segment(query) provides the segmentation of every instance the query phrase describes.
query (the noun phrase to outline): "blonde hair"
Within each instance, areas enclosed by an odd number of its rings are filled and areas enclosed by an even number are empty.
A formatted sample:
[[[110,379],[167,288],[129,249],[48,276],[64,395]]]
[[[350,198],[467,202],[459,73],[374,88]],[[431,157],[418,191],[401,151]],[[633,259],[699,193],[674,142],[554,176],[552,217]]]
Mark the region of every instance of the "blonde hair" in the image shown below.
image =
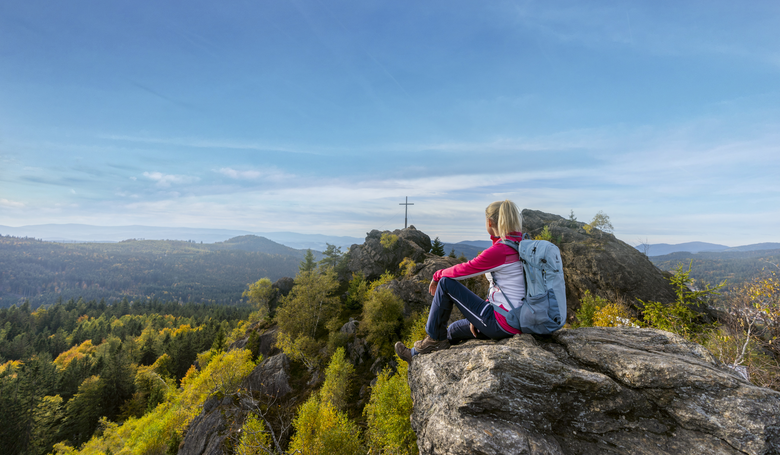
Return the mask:
[[[486,209],[485,213],[487,218],[492,221],[494,227],[501,238],[505,239],[510,232],[522,232],[522,216],[517,207],[512,201],[508,200],[492,202]]]

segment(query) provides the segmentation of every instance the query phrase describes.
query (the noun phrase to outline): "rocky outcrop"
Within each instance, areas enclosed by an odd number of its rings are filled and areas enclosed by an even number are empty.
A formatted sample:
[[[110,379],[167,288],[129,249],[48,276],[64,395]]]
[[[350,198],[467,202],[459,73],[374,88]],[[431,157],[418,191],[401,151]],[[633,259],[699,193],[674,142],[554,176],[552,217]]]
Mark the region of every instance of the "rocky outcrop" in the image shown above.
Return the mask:
[[[592,294],[611,299],[624,298],[631,304],[639,306],[636,299],[657,301],[667,303],[675,300],[674,290],[661,271],[645,256],[633,247],[617,239],[614,235],[595,229],[589,234],[584,228],[585,223],[567,220],[560,216],[533,210],[526,209],[522,211],[523,217],[523,230],[533,236],[538,235],[546,225],[560,248],[563,262],[569,307],[576,309],[584,292],[589,290]]]
[[[424,283],[427,287],[433,276],[436,271],[447,268],[460,263],[458,259],[449,257],[447,256],[441,257],[431,254],[426,257],[422,264],[418,265],[414,272],[415,279]]]
[[[368,280],[375,280],[386,271],[397,274],[399,263],[406,258],[410,258],[418,263],[424,262],[431,248],[431,242],[428,236],[410,225],[408,228],[391,232],[374,230],[368,233],[364,244],[351,246],[349,252],[348,270],[353,273],[361,271]],[[380,243],[382,234],[389,234],[397,236],[397,241],[391,247],[387,248]]]
[[[240,425],[236,426],[243,418],[243,412],[233,405],[231,396],[221,400],[213,396],[204,403],[204,407],[201,413],[190,423],[177,455],[223,455],[226,441],[230,436]]]
[[[409,381],[414,401],[412,420],[421,454],[671,454],[694,453],[723,454],[780,454],[780,393],[751,385],[734,372],[722,366],[702,347],[669,333],[651,329],[621,328],[588,328],[562,331],[545,338],[522,335],[499,341],[471,341],[446,350],[416,357],[409,370]]]
[[[214,395],[206,400],[200,414],[190,423],[177,455],[220,455],[230,453],[230,448],[240,434],[239,430],[249,412],[258,409],[259,403],[273,403],[289,394],[293,391],[290,385],[290,365],[286,354],[279,353],[261,362],[242,382],[239,393],[234,393],[224,397],[220,394]]]
[[[404,302],[404,310],[405,316],[409,316],[413,312],[427,310],[430,306],[432,298],[429,292],[429,282],[424,282],[413,279],[406,279],[400,280],[396,279],[378,287],[378,289],[389,289]]]
[[[273,313],[278,306],[281,298],[289,294],[294,284],[294,279],[289,277],[282,277],[272,284],[272,288],[274,292],[268,302],[269,310]]]
[[[258,392],[263,395],[278,398],[284,396],[293,391],[289,384],[290,378],[290,366],[288,356],[283,353],[279,353],[265,360],[255,367],[248,377],[244,380],[243,387],[251,392]]]
[[[276,346],[276,339],[278,332],[278,327],[275,326],[265,330],[261,330],[257,327],[263,323],[257,323],[247,331],[247,335],[231,344],[228,349],[244,349],[248,342],[250,334],[253,331],[258,332],[258,353],[264,358],[266,358],[277,353],[279,350]]]

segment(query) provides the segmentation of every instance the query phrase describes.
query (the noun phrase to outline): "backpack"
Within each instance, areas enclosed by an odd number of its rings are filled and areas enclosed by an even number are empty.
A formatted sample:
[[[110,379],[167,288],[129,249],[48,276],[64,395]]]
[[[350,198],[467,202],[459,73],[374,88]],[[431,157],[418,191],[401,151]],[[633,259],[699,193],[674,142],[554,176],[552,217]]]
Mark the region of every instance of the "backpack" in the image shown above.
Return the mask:
[[[559,248],[551,242],[543,240],[528,240],[524,238],[521,242],[509,240],[501,240],[502,243],[511,247],[517,251],[523,264],[526,294],[520,307],[507,311],[494,303],[494,310],[505,317],[510,326],[518,329],[524,333],[543,334],[550,334],[558,330],[564,325],[567,313],[565,284],[561,257]],[[505,295],[510,305],[514,306]]]

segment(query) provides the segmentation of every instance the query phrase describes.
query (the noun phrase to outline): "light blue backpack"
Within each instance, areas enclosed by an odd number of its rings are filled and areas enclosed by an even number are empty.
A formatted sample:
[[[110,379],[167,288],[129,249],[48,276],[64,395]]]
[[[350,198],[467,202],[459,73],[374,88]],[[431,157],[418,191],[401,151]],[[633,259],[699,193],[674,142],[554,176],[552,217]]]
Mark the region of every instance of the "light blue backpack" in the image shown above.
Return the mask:
[[[565,324],[567,314],[565,285],[562,262],[559,248],[551,242],[542,240],[524,240],[520,242],[509,240],[500,240],[517,251],[523,264],[526,294],[520,307],[507,311],[494,304],[494,310],[503,315],[511,326],[518,329],[524,333],[543,334],[550,334],[561,328]]]

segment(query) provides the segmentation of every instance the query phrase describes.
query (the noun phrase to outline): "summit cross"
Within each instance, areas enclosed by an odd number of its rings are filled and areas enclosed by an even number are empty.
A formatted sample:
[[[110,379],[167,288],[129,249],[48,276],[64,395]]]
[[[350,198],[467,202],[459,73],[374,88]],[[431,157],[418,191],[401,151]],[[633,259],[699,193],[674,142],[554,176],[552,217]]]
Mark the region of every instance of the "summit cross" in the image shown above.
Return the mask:
[[[399,205],[404,205],[405,207],[405,225],[404,229],[408,228],[407,227],[408,211],[408,206],[410,205],[414,205],[414,203],[408,203],[408,195],[406,198],[406,202],[404,203],[399,203]]]

